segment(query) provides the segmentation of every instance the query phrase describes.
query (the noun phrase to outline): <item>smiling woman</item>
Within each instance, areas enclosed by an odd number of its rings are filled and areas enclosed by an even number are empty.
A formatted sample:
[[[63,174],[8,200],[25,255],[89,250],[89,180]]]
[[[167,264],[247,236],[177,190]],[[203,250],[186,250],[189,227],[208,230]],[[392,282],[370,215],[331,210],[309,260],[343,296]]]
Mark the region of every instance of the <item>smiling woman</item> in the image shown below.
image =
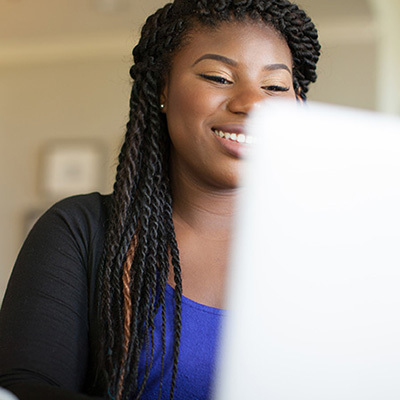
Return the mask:
[[[90,395],[110,399],[210,399],[214,375],[220,325],[224,317],[224,291],[236,197],[239,190],[238,177],[248,147],[253,141],[244,128],[247,115],[257,103],[266,98],[282,97],[304,102],[310,82],[315,81],[320,48],[315,27],[303,11],[287,0],[176,0],[149,17],[142,30],[141,39],[133,51],[134,63],[130,71],[133,82],[126,136],[121,151],[114,189],[111,195],[90,194],[67,199],[55,205],[36,224],[22,248],[9,283],[0,317],[0,383],[23,399],[87,399]]]

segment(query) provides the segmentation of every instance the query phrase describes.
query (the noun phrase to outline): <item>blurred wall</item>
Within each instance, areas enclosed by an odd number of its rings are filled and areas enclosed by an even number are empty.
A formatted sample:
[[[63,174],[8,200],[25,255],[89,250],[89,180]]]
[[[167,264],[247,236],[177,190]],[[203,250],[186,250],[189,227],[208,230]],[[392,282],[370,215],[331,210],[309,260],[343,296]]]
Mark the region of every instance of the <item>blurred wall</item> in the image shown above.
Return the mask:
[[[30,214],[43,211],[57,199],[43,194],[40,188],[41,184],[40,163],[42,155],[47,143],[59,139],[92,139],[105,148],[105,176],[103,190],[109,191],[114,172],[115,156],[123,130],[123,124],[126,118],[129,83],[125,75],[127,67],[117,56],[104,59],[87,59],[56,61],[27,65],[0,65],[1,128],[2,135],[1,146],[1,213],[0,244],[1,264],[0,297],[4,289],[4,286],[19,247],[25,235],[25,227]]]
[[[298,3],[308,10],[319,32],[320,41],[322,46],[321,57],[318,66],[318,79],[316,85],[311,87],[309,99],[323,102],[373,110],[377,109],[377,88],[378,84],[377,75],[377,25],[375,16],[368,0],[299,0]]]
[[[115,170],[116,159],[127,119],[130,82],[128,73],[131,61],[130,51],[146,16],[166,1],[154,0],[148,2],[120,0],[57,0],[37,0],[33,2],[7,2],[0,0],[0,176],[1,180],[0,219],[0,300],[13,264],[24,237],[27,213],[44,210],[57,199],[41,192],[41,157],[49,141],[72,139],[92,139],[104,148],[104,183],[97,188],[105,193],[110,191]],[[387,11],[375,8],[366,0],[303,0],[299,2],[312,16],[320,32],[323,51],[318,71],[319,81],[310,91],[309,99],[344,105],[397,112],[389,108],[400,96],[387,89],[388,83],[382,83],[386,76],[385,68],[389,68],[393,77],[397,72],[399,62],[392,66],[390,56],[397,45],[392,40],[390,49],[382,50],[393,28],[399,38],[398,26],[386,27]],[[375,0],[384,3],[391,0]],[[389,92],[391,99],[386,101]]]
[[[3,296],[7,281],[19,249],[26,235],[26,226],[35,214],[42,212],[58,200],[57,196],[49,195],[41,189],[43,178],[42,161],[49,143],[75,140],[90,141],[104,149],[103,167],[104,179],[96,189],[103,192],[110,192],[115,171],[117,157],[127,121],[130,84],[129,70],[131,63],[131,50],[138,37],[140,28],[147,15],[163,4],[165,0],[140,1],[114,0],[37,0],[33,2],[14,2],[0,0],[0,180],[1,184],[0,215],[0,303]]]
[[[400,0],[369,0],[374,15],[376,19],[376,33],[378,46],[377,62],[378,66],[377,71],[378,86],[377,99],[377,109],[381,111],[400,115],[400,75],[399,71],[400,61],[400,26],[399,22],[400,14]]]

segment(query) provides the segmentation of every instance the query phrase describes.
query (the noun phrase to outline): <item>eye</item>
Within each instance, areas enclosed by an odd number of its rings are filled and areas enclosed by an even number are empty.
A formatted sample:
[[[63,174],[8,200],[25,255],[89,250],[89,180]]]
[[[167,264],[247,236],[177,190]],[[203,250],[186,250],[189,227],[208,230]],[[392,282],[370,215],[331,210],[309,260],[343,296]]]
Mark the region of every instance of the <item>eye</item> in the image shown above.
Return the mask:
[[[224,85],[231,84],[232,82],[223,77],[215,75],[200,74],[198,75],[207,80],[218,83]]]
[[[277,92],[287,92],[291,88],[277,85],[271,85],[269,86],[265,86],[262,88],[268,91]]]

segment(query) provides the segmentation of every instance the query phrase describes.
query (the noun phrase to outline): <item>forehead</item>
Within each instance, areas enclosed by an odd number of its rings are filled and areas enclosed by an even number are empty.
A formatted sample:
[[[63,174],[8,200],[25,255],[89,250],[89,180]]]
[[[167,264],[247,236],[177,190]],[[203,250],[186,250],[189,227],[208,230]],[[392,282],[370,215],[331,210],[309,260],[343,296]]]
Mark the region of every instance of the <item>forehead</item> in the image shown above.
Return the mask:
[[[262,57],[275,61],[279,60],[286,63],[291,67],[292,61],[292,55],[286,41],[279,32],[272,27],[262,22],[256,21],[246,20],[242,21],[221,22],[217,27],[211,27],[199,25],[195,25],[188,33],[185,38],[183,45],[177,52],[173,58],[173,63],[184,58],[195,57],[202,53],[215,53],[239,59]]]

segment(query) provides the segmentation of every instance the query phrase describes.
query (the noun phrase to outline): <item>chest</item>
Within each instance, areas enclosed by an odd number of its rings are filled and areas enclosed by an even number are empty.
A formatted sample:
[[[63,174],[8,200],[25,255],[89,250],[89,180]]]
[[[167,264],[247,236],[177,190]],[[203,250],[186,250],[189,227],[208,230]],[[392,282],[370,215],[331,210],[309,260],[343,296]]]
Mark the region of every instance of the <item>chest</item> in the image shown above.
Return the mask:
[[[217,308],[224,308],[224,304],[226,279],[229,257],[229,241],[213,238],[208,238],[200,237],[194,234],[177,232],[177,236],[182,274],[183,286],[183,294],[188,298],[202,304]],[[171,272],[170,277],[173,286],[173,276]]]
[[[205,400],[211,398],[211,394],[217,361],[216,357],[218,353],[220,330],[223,319],[224,311],[201,305],[185,297],[182,300],[182,312],[181,335],[179,357],[178,372],[175,389],[175,399],[188,399]],[[166,338],[163,378],[162,379],[163,386],[161,399],[169,399],[169,392],[172,374],[174,331],[173,321],[174,313],[174,303],[173,298],[174,292],[171,286],[166,287]],[[157,399],[160,382],[160,374],[162,363],[162,322],[161,309],[155,318],[154,341],[154,358],[147,386],[141,399]],[[143,378],[146,368],[146,350],[144,349],[140,358],[139,371],[139,379]]]

